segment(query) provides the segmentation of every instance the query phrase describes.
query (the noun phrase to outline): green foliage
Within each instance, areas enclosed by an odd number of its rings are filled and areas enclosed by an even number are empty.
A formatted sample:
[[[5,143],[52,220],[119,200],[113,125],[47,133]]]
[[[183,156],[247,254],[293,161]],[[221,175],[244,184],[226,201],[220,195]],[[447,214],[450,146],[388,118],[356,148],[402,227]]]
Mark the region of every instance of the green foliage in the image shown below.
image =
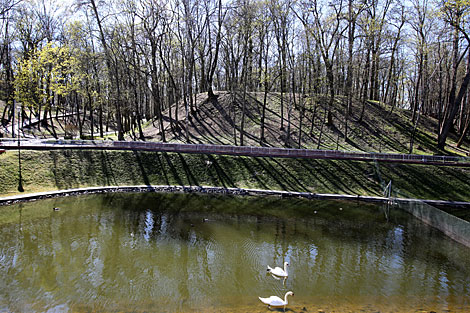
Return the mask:
[[[38,63],[33,53],[33,58],[24,58],[19,61],[15,77],[14,84],[16,90],[15,95],[16,100],[20,102],[25,106],[30,107],[36,107],[39,103],[40,92],[39,88],[38,79]]]
[[[37,108],[41,103],[47,106],[53,99],[53,97],[58,96],[64,97],[75,91],[79,91],[80,81],[83,77],[81,73],[78,61],[68,46],[55,47],[50,43],[38,51],[32,51],[20,60],[17,67],[14,84],[16,89],[15,98],[25,106],[30,107]]]

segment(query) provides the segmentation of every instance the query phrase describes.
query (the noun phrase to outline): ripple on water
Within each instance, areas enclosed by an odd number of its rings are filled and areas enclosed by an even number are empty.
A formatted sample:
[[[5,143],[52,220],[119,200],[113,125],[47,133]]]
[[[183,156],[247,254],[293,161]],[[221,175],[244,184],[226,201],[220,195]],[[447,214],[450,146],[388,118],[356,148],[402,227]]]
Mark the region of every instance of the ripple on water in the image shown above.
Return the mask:
[[[318,214],[307,222],[290,216],[283,218],[287,213],[295,215],[296,208],[285,210],[283,202],[282,213],[270,218],[194,211],[194,202],[174,201],[179,197],[148,194],[149,202],[141,201],[138,195],[112,195],[129,200],[113,202],[108,206],[93,202],[92,197],[80,202],[73,198],[68,199],[67,208],[52,216],[49,204],[41,216],[40,202],[29,204],[35,214],[28,219],[24,213],[21,228],[12,222],[0,225],[0,311],[26,311],[69,310],[75,312],[119,311],[128,312],[269,312],[257,297],[283,296],[287,290],[293,290],[296,296],[289,299],[289,309],[293,312],[415,312],[419,310],[433,311],[470,312],[468,294],[470,284],[467,279],[469,254],[438,236],[430,237],[413,223],[387,222],[382,225],[373,213],[366,228],[344,220],[348,216],[335,214]],[[290,261],[289,277],[285,282],[266,274],[266,266],[282,266],[284,261]],[[211,210],[222,213],[228,200],[223,199],[219,206],[211,202]],[[147,210],[156,206],[167,208],[184,205],[173,210]],[[259,212],[259,207],[272,208],[261,203],[248,212]],[[369,220],[369,213],[363,212],[361,219]],[[305,208],[314,206],[315,202],[308,202]],[[237,199],[235,212],[242,201]]]
[[[250,238],[246,238],[242,243],[243,255],[243,261],[254,270],[259,269],[261,269],[263,266],[259,257],[262,253],[262,248],[255,242]]]

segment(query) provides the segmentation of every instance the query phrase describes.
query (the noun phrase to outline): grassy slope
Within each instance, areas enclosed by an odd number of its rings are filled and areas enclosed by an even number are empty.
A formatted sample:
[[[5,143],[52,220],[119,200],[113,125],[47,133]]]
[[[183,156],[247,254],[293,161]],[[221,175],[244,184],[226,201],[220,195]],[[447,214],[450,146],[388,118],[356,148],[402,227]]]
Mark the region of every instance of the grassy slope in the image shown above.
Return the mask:
[[[302,119],[302,129],[298,130],[300,123],[298,110],[291,110],[291,138],[287,141],[287,115],[288,103],[294,103],[289,95],[284,95],[284,130],[280,129],[281,122],[280,93],[270,93],[267,100],[266,121],[266,146],[287,146],[298,148],[298,135],[302,135],[301,148],[352,150],[359,151],[408,153],[411,133],[413,128],[410,111],[395,108],[373,101],[353,104],[348,124],[348,139],[344,139],[344,116],[345,110],[344,99],[338,97],[331,110],[333,124],[329,126],[321,126],[324,120],[327,100],[322,97],[305,98],[306,113]],[[200,93],[197,98],[197,113],[186,123],[185,111],[181,105],[178,110],[178,124],[171,129],[168,118],[165,123],[166,135],[169,141],[186,142],[186,125],[188,125],[190,143],[239,144],[239,129],[243,100],[241,95],[232,96],[228,93],[221,92],[217,99],[209,99]],[[470,150],[468,141],[459,149],[454,148],[457,138],[455,134],[450,135],[446,151],[437,151],[436,146],[436,138],[437,120],[421,115],[415,137],[413,154],[455,154],[466,155]],[[245,108],[247,113],[245,123],[245,145],[259,146],[263,93],[247,93]],[[147,140],[160,140],[160,133],[155,123],[148,123],[144,130]],[[175,121],[176,107],[172,106],[171,115]],[[362,105],[366,106],[361,120]],[[168,109],[164,115],[170,116]],[[237,130],[234,135],[233,124]]]
[[[233,187],[248,187],[255,188],[313,192],[370,195],[381,195],[381,181],[387,182],[392,178],[395,189],[404,192],[409,196],[420,198],[470,201],[470,169],[405,165],[381,164],[377,166],[373,163],[319,160],[275,159],[216,156],[186,155],[165,153],[99,151],[22,151],[22,173],[25,192],[32,192],[90,186],[138,184],[205,185]],[[17,193],[18,179],[18,153],[13,150],[0,155],[0,197]]]
[[[413,126],[411,122],[411,113],[407,110],[394,108],[375,101],[353,102],[348,122],[347,141],[345,137],[345,99],[338,96],[331,109],[333,125],[324,126],[327,98],[318,95],[301,99],[298,95],[294,104],[291,94],[284,95],[284,128],[281,130],[281,97],[279,93],[269,93],[267,99],[265,130],[266,141],[262,145],[275,146],[299,147],[298,139],[301,134],[300,148],[352,150],[357,151],[408,153]],[[231,95],[227,92],[219,92],[217,99],[208,99],[206,94],[200,94],[195,97],[196,114],[190,114],[187,121],[183,104],[174,105],[164,112],[167,142],[186,142],[186,128],[189,134],[189,141],[193,143],[239,144],[241,116],[243,102],[246,111],[244,145],[259,146],[260,142],[261,116],[264,93],[248,92],[244,101],[242,94]],[[451,132],[445,152],[436,149],[436,140],[437,119],[421,115],[416,132],[413,153],[418,154],[447,154],[468,155],[470,151],[470,142],[465,142],[461,148],[457,149],[455,143],[459,137]],[[154,120],[145,122],[144,129],[146,140],[157,141],[161,140],[157,122]],[[38,128],[37,123],[31,127],[23,129],[26,135],[40,137],[52,137],[51,126]],[[64,120],[59,113],[58,119],[54,118],[54,129],[59,137],[64,135]],[[300,121],[299,110],[293,108],[302,104],[305,108],[305,113],[302,119],[302,128],[299,129]],[[84,123],[84,135],[88,137],[90,133],[90,125],[88,115]],[[112,124],[106,137],[115,138]],[[290,106],[290,138],[288,138],[288,113]],[[135,138],[134,134],[128,134],[127,139]],[[170,115],[173,121],[173,127],[170,127]],[[75,117],[67,117],[68,122],[75,119]],[[94,136],[99,132],[95,126]],[[174,122],[178,115],[178,123]],[[4,105],[0,101],[0,108]],[[95,116],[95,123],[99,119]],[[6,130],[0,129],[0,133]]]
[[[22,164],[25,192],[31,192],[71,188],[83,186],[142,184],[208,185],[234,187],[251,187],[255,188],[367,195],[381,195],[382,185],[392,179],[395,190],[399,190],[402,196],[421,198],[470,201],[470,169],[383,164],[337,161],[269,159],[256,158],[122,152],[58,151],[42,152],[22,151]],[[362,104],[354,104],[349,125],[349,141],[343,139],[343,103],[339,98],[333,108],[333,126],[324,127],[320,148],[327,149],[374,151],[407,152],[410,132],[409,112],[391,108],[375,102],[367,102],[362,122],[358,122]],[[200,143],[234,144],[233,124],[238,126],[242,100],[239,95],[234,98],[226,93],[220,93],[216,100],[209,100],[203,95],[198,96],[198,113],[186,124],[183,108],[179,108],[179,125],[170,130],[168,119],[165,123],[170,141],[184,141],[185,125],[189,125],[190,141]],[[308,107],[302,130],[302,148],[317,148],[321,123],[324,114],[324,100],[318,96]],[[280,94],[273,93],[268,96],[266,123],[267,145],[285,147],[287,124],[284,130],[280,130]],[[17,193],[18,175],[17,152],[10,151],[0,156],[0,196]],[[259,145],[259,137],[262,94],[250,93],[247,98],[246,145]],[[414,153],[436,153],[433,135],[437,121],[421,116]],[[296,147],[299,130],[295,125],[299,124],[297,113],[293,109],[290,147]],[[148,140],[159,140],[158,129],[149,121],[144,129]],[[448,153],[456,153],[449,145]],[[310,132],[313,115],[313,132]],[[461,152],[468,151],[468,144]],[[238,117],[233,121],[234,111]],[[238,141],[239,128],[235,134]],[[457,138],[451,136],[450,143]],[[172,117],[176,113],[173,106]],[[212,161],[210,166],[205,162]]]

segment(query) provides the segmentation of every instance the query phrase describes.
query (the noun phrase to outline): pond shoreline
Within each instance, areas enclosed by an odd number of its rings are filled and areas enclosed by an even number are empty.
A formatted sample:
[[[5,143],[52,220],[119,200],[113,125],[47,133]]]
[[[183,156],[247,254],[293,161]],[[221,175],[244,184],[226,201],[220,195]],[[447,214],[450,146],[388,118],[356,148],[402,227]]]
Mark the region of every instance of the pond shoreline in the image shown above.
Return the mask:
[[[275,190],[251,189],[222,187],[200,186],[154,185],[129,185],[127,186],[114,186],[92,187],[34,193],[4,197],[0,197],[0,206],[22,202],[26,202],[44,199],[89,194],[124,192],[136,192],[187,193],[210,194],[228,195],[245,196],[275,196],[283,198],[301,198],[315,200],[340,200],[383,204],[387,206],[387,210],[391,207],[397,207],[408,212],[423,222],[439,230],[452,239],[470,248],[470,223],[462,219],[447,213],[439,208],[448,207],[453,207],[466,209],[470,209],[470,202],[459,202],[439,200],[430,200],[380,197],[374,196],[349,195],[345,194],[320,194],[305,192],[299,192]]]
[[[451,201],[439,200],[411,199],[356,195],[338,194],[323,194],[304,192],[295,192],[291,191],[239,188],[204,186],[189,186],[167,185],[129,185],[127,186],[112,186],[88,187],[60,190],[23,194],[4,197],[0,197],[0,206],[5,205],[51,198],[71,196],[85,194],[89,194],[121,192],[153,192],[186,193],[215,194],[219,194],[249,196],[278,196],[284,198],[299,198],[323,200],[342,200],[381,203],[386,204],[398,201],[402,202],[412,202],[421,201],[427,204],[439,207],[439,206],[458,207],[470,208],[470,202]]]

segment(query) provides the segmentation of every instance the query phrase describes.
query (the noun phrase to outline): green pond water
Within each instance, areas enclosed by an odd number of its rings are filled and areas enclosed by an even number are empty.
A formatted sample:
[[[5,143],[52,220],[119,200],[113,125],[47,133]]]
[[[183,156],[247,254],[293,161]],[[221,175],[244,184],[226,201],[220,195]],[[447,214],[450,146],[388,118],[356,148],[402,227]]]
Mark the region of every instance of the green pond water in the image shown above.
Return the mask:
[[[0,207],[0,312],[270,312],[257,297],[282,296],[291,289],[296,295],[288,298],[287,312],[470,312],[470,250],[399,210],[391,210],[387,218],[381,206],[357,203],[264,197],[245,197],[150,193],[144,194],[119,193],[58,198]],[[266,266],[281,266],[285,260],[290,263],[288,280],[278,280],[267,274]]]

